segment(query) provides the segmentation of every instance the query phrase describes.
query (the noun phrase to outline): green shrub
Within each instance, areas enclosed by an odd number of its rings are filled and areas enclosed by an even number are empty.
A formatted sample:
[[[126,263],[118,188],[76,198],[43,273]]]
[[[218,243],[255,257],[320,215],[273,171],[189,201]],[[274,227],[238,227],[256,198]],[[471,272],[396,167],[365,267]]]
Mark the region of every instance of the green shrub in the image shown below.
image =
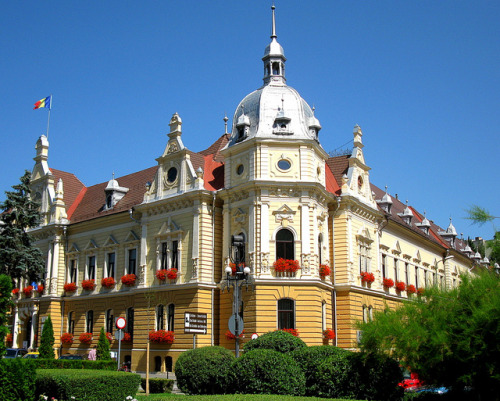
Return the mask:
[[[14,359],[0,359],[0,400],[5,401],[30,401],[35,399],[35,382],[36,374],[35,367],[32,360],[16,358]]]
[[[279,330],[273,332],[269,332],[257,338],[246,343],[243,350],[246,352],[256,349],[271,349],[283,353],[287,353],[299,348],[303,348],[307,347],[304,341],[297,337],[296,337],[289,333]]]
[[[326,358],[330,356],[335,356],[339,354],[344,354],[350,352],[340,348],[328,345],[324,345],[320,346],[315,346],[300,348],[297,349],[290,354],[302,369],[305,375],[306,381],[306,395],[311,396],[318,395],[318,384],[315,379],[316,374],[316,370],[320,363]]]
[[[59,400],[70,400],[73,396],[76,400],[95,401],[123,401],[128,396],[135,396],[141,380],[140,375],[126,372],[113,372],[98,370],[70,370],[48,369],[37,369],[36,388],[36,396],[44,395],[50,398],[53,397]]]
[[[96,351],[96,359],[99,360],[111,360],[110,347],[108,339],[107,339],[104,327],[101,327],[99,338]]]
[[[83,369],[115,371],[117,370],[117,361],[102,361],[80,360],[70,360],[64,359],[58,360],[38,358],[32,360],[34,364],[37,369]]]
[[[231,383],[231,366],[235,358],[229,350],[219,346],[213,346],[199,348],[187,351],[180,355],[175,365],[175,373],[178,385],[182,392],[190,394],[222,394],[227,392],[228,385]]]
[[[39,350],[39,357],[49,359],[55,359],[55,352],[53,347],[55,342],[54,335],[53,326],[50,315],[49,315],[45,321],[43,326],[40,345]]]
[[[246,353],[235,361],[231,369],[235,374],[233,388],[239,392],[251,394],[270,394],[293,395],[303,395],[305,392],[305,377],[303,372],[295,360],[290,356],[271,349],[255,349]]]
[[[352,363],[351,358],[354,353],[347,351],[345,352],[339,352],[326,357],[318,361],[316,368],[309,372],[310,375],[309,380],[315,383],[315,395],[320,397],[335,398],[354,398],[355,389],[351,382],[355,373],[352,370]]]
[[[151,394],[164,393],[171,393],[173,387],[174,381],[170,379],[156,378],[149,378],[149,391]],[[141,385],[144,390],[146,389],[146,378],[141,378]]]

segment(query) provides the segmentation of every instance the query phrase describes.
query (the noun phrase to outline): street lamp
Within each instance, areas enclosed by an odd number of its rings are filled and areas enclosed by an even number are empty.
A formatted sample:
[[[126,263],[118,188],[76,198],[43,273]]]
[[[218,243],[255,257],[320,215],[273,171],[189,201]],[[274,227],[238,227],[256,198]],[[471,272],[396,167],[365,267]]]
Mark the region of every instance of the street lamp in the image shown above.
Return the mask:
[[[252,286],[254,281],[250,268],[244,264],[245,255],[244,248],[244,239],[243,235],[233,235],[231,238],[230,261],[235,264],[235,271],[233,275],[233,269],[229,266],[225,267],[226,278],[220,285],[223,292],[226,288],[229,292],[232,286],[234,289],[233,293],[232,314],[228,323],[229,329],[235,337],[235,353],[236,357],[239,357],[239,337],[243,330],[243,319],[240,315],[239,312],[241,300],[241,287],[245,285],[248,291],[248,286]]]

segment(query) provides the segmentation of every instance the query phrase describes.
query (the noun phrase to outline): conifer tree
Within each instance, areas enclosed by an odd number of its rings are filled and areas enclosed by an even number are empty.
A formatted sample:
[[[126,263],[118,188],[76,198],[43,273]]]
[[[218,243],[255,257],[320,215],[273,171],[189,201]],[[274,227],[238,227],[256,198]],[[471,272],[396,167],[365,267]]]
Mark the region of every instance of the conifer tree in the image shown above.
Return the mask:
[[[27,230],[36,227],[40,220],[39,203],[31,199],[30,194],[30,173],[26,170],[24,175],[20,179],[20,183],[12,187],[15,191],[6,191],[6,200],[0,204],[0,273],[5,274],[14,279],[25,278],[30,282],[39,280],[43,275],[45,269],[44,262],[41,251],[33,245],[34,240]]]
[[[4,339],[8,331],[7,325],[9,308],[12,304],[11,298],[12,284],[11,278],[5,275],[0,275],[0,357],[4,355],[6,347],[5,344]]]
[[[110,347],[108,339],[107,339],[104,327],[101,327],[101,329],[98,342],[96,351],[97,355],[96,359],[99,360],[111,360]]]
[[[45,321],[42,332],[40,345],[39,350],[39,357],[49,359],[55,359],[55,354],[53,346],[55,341],[54,336],[53,326],[51,321],[50,314]]]

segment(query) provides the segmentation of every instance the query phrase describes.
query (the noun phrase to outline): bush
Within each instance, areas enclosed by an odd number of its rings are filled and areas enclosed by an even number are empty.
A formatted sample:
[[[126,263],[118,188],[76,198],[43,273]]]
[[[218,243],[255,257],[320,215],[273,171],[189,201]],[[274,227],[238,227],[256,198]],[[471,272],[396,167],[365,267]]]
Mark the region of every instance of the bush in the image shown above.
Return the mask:
[[[175,365],[175,373],[178,385],[182,392],[190,394],[223,394],[227,392],[228,385],[231,383],[231,366],[235,358],[229,350],[219,346],[213,346],[199,348],[187,351],[180,355]]]
[[[303,372],[295,360],[290,356],[271,349],[255,349],[246,353],[232,364],[231,372],[236,372],[234,380],[234,389],[241,389],[243,393],[254,394],[304,395],[305,391],[305,377]]]
[[[37,358],[32,360],[34,365],[36,369],[77,369],[96,370],[117,371],[117,361],[101,361],[79,360],[70,360],[64,359],[60,360],[48,359]]]
[[[308,378],[309,382],[315,383],[314,390],[316,396],[330,398],[356,398],[354,385],[351,384],[355,373],[352,369],[352,363],[351,358],[354,353],[349,351],[339,352],[335,352],[328,356],[318,359],[317,363],[314,369],[308,371],[309,376]]]
[[[40,345],[39,350],[39,358],[55,359],[55,354],[53,346],[55,341],[54,336],[53,326],[50,315],[49,315],[44,323],[42,332]]]
[[[246,352],[257,349],[269,349],[284,353],[291,352],[299,348],[305,348],[307,347],[304,341],[284,331],[278,330],[279,331],[269,332],[257,338],[246,343],[243,350]]]
[[[174,380],[169,379],[157,378],[149,378],[149,391],[151,394],[162,393],[171,393],[174,384]],[[146,389],[146,378],[141,378],[141,385],[144,390]]]
[[[20,400],[27,401],[35,400],[35,379],[36,375],[35,366],[32,360],[16,358],[14,359],[0,359],[0,400],[5,401],[16,401]]]
[[[73,396],[76,400],[95,401],[122,401],[128,396],[135,396],[141,380],[140,375],[131,373],[121,372],[111,372],[99,370],[71,370],[42,369],[37,370],[36,387],[36,396],[39,398],[41,394],[61,400],[70,400]]]
[[[101,327],[99,338],[96,351],[96,359],[99,360],[112,360],[110,352],[110,347],[108,339],[105,332],[104,327]]]

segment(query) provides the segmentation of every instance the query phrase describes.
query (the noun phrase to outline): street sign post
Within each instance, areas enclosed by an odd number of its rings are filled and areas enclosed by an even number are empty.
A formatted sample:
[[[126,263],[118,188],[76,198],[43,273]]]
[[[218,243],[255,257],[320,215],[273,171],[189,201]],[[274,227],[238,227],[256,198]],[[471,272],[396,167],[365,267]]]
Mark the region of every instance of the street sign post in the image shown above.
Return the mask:
[[[120,317],[115,320],[115,324],[118,330],[117,331],[115,335],[115,336],[118,341],[118,349],[117,366],[117,370],[121,369],[120,368],[121,348],[121,340],[123,339],[124,335],[123,330],[126,326],[126,319],[122,317]]]
[[[193,334],[193,349],[196,348],[196,334],[207,334],[207,314],[203,313],[185,312],[185,316],[184,320],[185,324],[184,329],[184,333]]]

